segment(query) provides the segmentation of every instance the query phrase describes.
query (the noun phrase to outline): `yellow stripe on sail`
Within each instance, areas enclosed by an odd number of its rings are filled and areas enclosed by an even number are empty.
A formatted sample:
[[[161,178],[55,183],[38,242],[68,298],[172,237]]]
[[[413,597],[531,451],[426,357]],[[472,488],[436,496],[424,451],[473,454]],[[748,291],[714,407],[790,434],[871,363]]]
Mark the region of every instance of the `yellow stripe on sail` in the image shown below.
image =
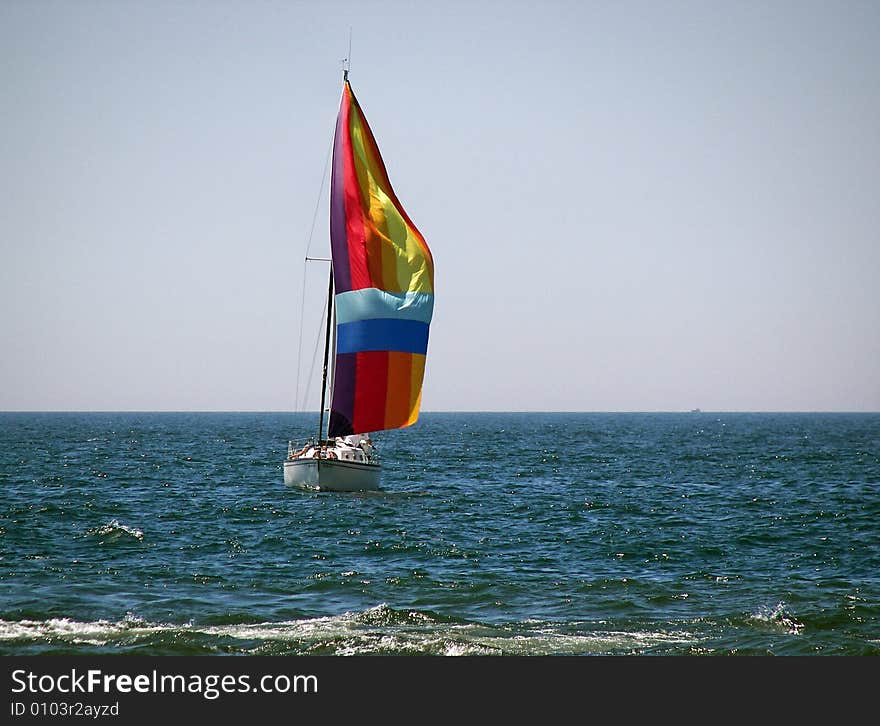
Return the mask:
[[[425,366],[426,356],[418,354],[412,354],[411,358],[412,370],[410,380],[410,394],[411,406],[410,415],[406,425],[412,425],[417,421],[421,404],[421,397]]]
[[[381,289],[396,292],[433,292],[430,270],[426,258],[424,244],[403,216],[387,190],[380,184],[384,179],[380,164],[365,137],[361,116],[354,107],[351,125],[351,136],[355,167],[362,200],[369,206],[365,211],[369,219],[364,221],[370,228],[367,257],[372,277],[375,281],[381,280]]]

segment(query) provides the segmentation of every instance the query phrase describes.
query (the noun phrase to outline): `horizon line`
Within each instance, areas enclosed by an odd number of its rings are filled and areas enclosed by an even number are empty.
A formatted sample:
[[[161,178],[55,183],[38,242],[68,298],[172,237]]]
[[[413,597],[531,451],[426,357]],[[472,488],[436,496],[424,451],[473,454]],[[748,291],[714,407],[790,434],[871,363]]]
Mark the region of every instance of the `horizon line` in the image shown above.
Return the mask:
[[[709,414],[879,414],[880,410],[870,409],[630,409],[594,409],[586,410],[564,409],[509,409],[436,409],[428,411],[422,411],[419,415],[446,414],[690,414],[694,415]],[[293,411],[285,409],[0,409],[0,414],[266,414],[319,415],[319,410]]]

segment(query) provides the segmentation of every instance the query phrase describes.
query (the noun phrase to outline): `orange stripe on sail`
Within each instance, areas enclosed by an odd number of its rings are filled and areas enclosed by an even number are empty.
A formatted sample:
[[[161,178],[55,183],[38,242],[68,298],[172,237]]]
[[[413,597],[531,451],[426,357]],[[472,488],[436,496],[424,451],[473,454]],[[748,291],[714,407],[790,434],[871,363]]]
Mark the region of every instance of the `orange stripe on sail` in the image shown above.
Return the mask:
[[[398,428],[406,425],[410,418],[412,402],[411,393],[412,358],[414,354],[402,352],[390,352],[388,358],[388,386],[386,395],[385,428]]]

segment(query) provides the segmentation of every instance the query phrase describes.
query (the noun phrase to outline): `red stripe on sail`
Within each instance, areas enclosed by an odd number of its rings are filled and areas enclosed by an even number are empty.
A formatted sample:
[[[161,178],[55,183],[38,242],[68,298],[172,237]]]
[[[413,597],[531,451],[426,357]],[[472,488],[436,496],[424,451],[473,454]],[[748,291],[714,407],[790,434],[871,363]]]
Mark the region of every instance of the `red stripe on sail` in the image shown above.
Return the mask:
[[[356,372],[356,383],[354,395],[353,429],[357,433],[377,431],[385,429],[385,409],[388,380],[388,351],[370,351],[357,353]]]
[[[373,286],[367,264],[366,236],[364,207],[357,178],[351,134],[351,118],[353,94],[346,81],[343,104],[343,164],[344,176],[343,189],[345,204],[351,289],[361,289]]]
[[[430,262],[430,266],[432,273],[432,287],[433,285],[433,257],[423,236],[409,217],[394,191],[387,173],[387,170],[370,126],[353,92],[351,92],[351,100],[360,118],[364,136],[364,143],[368,154],[372,157],[375,170],[379,173],[384,190],[423,248],[423,252]]]

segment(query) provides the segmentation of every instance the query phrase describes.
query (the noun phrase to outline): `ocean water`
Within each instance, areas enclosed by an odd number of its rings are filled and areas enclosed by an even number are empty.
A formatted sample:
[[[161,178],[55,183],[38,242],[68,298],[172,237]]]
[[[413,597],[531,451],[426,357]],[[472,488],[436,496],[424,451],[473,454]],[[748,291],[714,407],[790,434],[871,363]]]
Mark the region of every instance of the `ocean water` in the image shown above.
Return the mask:
[[[304,440],[316,429],[315,415],[221,413],[0,413],[0,654],[284,654],[519,655],[686,654],[880,655],[880,414],[577,414],[427,413],[410,429],[374,435],[383,459],[383,491],[369,494],[308,493],[284,487],[281,467],[289,438]]]

